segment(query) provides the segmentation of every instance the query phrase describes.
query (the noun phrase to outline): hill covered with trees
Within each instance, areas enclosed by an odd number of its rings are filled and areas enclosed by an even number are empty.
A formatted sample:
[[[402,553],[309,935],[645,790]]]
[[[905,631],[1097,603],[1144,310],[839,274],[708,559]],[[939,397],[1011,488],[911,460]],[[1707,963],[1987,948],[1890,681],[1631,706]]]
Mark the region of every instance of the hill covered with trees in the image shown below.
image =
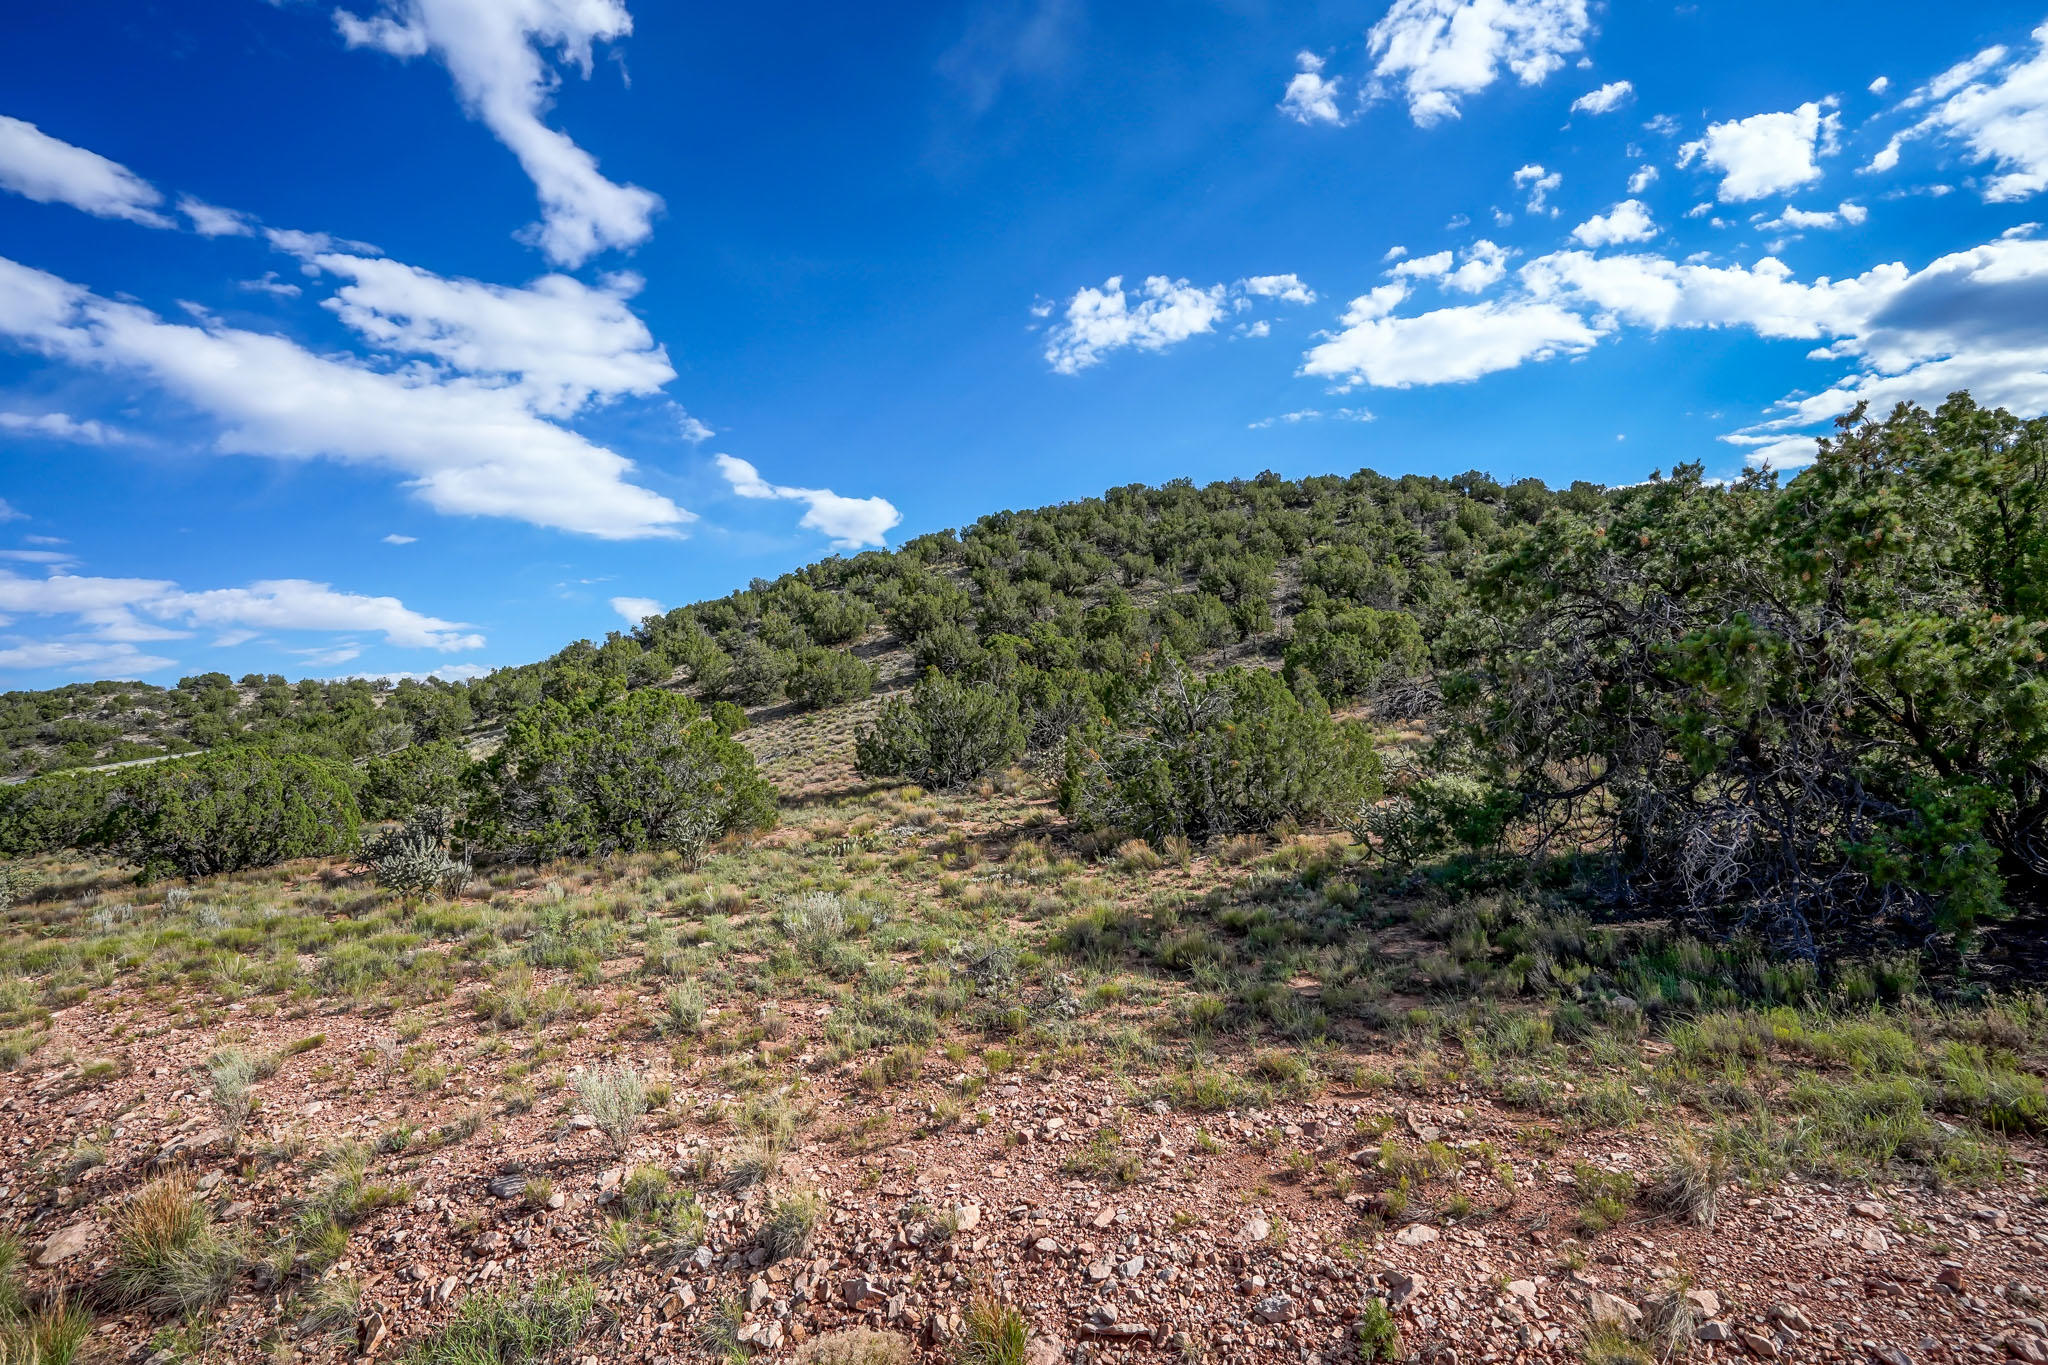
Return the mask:
[[[370,819],[405,820],[430,807],[484,857],[680,845],[771,822],[773,799],[739,799],[749,816],[614,810],[600,838],[569,813],[512,812],[509,772],[533,744],[631,766],[613,720],[628,695],[676,693],[672,717],[640,709],[633,734],[732,736],[752,717],[864,705],[853,760],[865,775],[954,788],[1031,755],[1064,773],[1061,803],[1078,828],[1195,841],[1292,825],[1342,826],[1408,866],[1517,866],[1615,909],[1669,911],[1818,958],[1824,945],[1961,934],[2035,896],[2048,863],[2048,690],[2044,682],[2045,428],[1956,396],[1936,414],[1905,407],[1881,422],[1850,417],[1809,470],[1716,483],[1689,465],[1625,489],[1374,475],[1139,487],[919,537],[896,551],[837,557],[464,685],[195,678],[167,691],[104,683],[9,697],[13,762],[128,756],[143,743],[288,755],[347,788]],[[177,781],[181,760],[156,773],[53,776],[11,790],[0,819],[8,853],[134,842],[133,793]],[[660,779],[729,802],[745,751]]]

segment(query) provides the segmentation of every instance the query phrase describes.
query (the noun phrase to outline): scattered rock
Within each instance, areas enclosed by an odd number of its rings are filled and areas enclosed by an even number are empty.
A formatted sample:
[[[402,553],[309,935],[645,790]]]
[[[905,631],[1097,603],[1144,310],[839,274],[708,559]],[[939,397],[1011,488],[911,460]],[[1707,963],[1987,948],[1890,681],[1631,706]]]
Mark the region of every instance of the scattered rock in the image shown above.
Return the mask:
[[[50,1267],[83,1253],[92,1242],[98,1230],[97,1224],[87,1221],[68,1226],[52,1234],[45,1242],[37,1260],[39,1266]]]

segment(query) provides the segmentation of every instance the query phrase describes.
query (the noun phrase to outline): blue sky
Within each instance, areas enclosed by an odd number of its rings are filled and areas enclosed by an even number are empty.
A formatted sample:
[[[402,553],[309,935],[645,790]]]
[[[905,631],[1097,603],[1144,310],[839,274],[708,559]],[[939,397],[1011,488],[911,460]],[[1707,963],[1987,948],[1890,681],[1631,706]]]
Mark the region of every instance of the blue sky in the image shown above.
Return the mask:
[[[207,671],[471,675],[818,558],[1135,481],[1376,470],[1628,482],[1685,459],[1726,475],[1757,459],[1792,467],[1850,402],[1935,401],[1958,386],[2032,415],[2048,408],[2048,251],[2048,5],[1864,6],[1853,25],[1824,3],[1598,4],[1585,0],[1372,0],[1357,4],[1007,0],[885,6],[652,6],[632,0],[72,1],[14,18],[0,71],[0,687]]]

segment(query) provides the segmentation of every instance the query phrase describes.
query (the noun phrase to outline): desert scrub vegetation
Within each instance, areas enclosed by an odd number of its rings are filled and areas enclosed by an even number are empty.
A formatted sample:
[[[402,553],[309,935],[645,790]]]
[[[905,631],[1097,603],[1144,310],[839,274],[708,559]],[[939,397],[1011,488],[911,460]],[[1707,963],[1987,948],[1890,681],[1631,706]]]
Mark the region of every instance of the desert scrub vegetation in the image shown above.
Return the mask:
[[[160,1314],[184,1314],[213,1306],[225,1298],[248,1262],[243,1246],[230,1235],[220,1231],[184,1176],[168,1176],[142,1188],[118,1211],[114,1222],[112,1263],[108,1273],[112,1289],[119,1298]]]
[[[577,1101],[617,1152],[625,1153],[638,1123],[648,1110],[646,1083],[638,1072],[627,1066],[586,1070],[576,1078],[575,1088]]]
[[[47,1303],[36,1303],[21,1280],[23,1249],[12,1233],[0,1232],[0,1365],[72,1365],[81,1358],[95,1321],[89,1311],[74,1299],[61,1296]]]
[[[560,1357],[582,1337],[596,1306],[595,1287],[585,1281],[570,1281],[558,1277],[544,1279],[527,1290],[474,1293],[462,1300],[452,1321],[408,1350],[403,1359],[409,1365],[543,1365]]]
[[[503,746],[468,774],[470,803],[464,831],[481,846],[528,858],[601,855],[655,849],[674,851],[693,865],[715,841],[729,834],[770,828],[776,821],[774,789],[758,775],[751,756],[718,721],[684,696],[652,690],[632,692],[582,712],[549,700],[521,714],[509,727]]]

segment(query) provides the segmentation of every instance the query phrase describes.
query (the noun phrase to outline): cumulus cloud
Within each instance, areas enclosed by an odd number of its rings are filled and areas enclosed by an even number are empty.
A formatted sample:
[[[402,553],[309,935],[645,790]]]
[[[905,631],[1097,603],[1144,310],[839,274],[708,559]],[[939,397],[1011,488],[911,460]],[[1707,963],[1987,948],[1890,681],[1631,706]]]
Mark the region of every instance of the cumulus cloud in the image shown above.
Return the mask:
[[[1644,163],[1630,178],[1627,188],[1630,195],[1639,195],[1657,180],[1659,176],[1658,167]]]
[[[1839,132],[1839,115],[1820,103],[1808,102],[1791,111],[1766,113],[1711,125],[1701,139],[1686,144],[1679,149],[1678,164],[1685,168],[1699,161],[1723,174],[1718,196],[1721,202],[1746,202],[1793,190],[1822,178],[1816,156],[1833,153]]]
[[[109,299],[46,272],[0,258],[0,334],[71,363],[143,375],[175,397],[222,423],[220,451],[298,459],[320,457],[397,471],[427,504],[446,514],[501,516],[610,539],[671,535],[694,517],[664,496],[630,482],[632,462],[536,414],[531,388],[413,366],[392,373],[355,361],[315,355],[288,339],[214,323],[173,324],[134,304]]]
[[[1374,387],[1397,388],[1465,381],[1556,355],[1581,353],[1595,345],[1601,333],[1571,310],[1552,304],[1532,301],[1494,301],[1442,309],[1404,317],[1392,313],[1409,295],[1408,286],[1399,283],[1381,287],[1355,300],[1341,320],[1341,330],[1311,349],[1304,358],[1301,374],[1336,381],[1345,388],[1361,382]]]
[[[1398,279],[1353,302],[1338,331],[1305,354],[1303,374],[1382,388],[1457,382],[1554,356],[1578,354],[1625,329],[1742,329],[1762,338],[1813,343],[1808,359],[1847,368],[1819,391],[1789,396],[1766,419],[1731,435],[1757,458],[1785,464],[1811,448],[1812,433],[1861,400],[1881,411],[1902,400],[1932,405],[1965,387],[1985,403],[2024,412],[2048,411],[2048,342],[2038,322],[2048,311],[2048,244],[2021,233],[1939,258],[1919,270],[1891,261],[1850,277],[1802,279],[1771,255],[1748,265],[1673,259],[1649,252],[1600,256],[1584,250],[1559,251],[1525,263],[1504,295],[1476,305],[1401,315],[1413,285]]]
[[[885,533],[901,521],[901,513],[889,502],[881,497],[847,498],[827,489],[810,489],[770,484],[750,462],[722,453],[714,458],[718,467],[738,497],[803,501],[809,506],[799,525],[828,535],[836,548],[853,549],[885,545]]]
[[[1295,273],[1249,277],[1239,282],[1239,287],[1243,294],[1259,297],[1276,298],[1284,302],[1306,305],[1314,303],[1317,296]]]
[[[104,445],[125,442],[131,439],[127,434],[93,419],[79,420],[60,412],[29,414],[14,412],[0,412],[0,431],[90,445]]]
[[[1297,73],[1290,79],[1278,108],[1301,124],[1324,124],[1341,126],[1345,121],[1339,105],[1341,78],[1325,78],[1321,73],[1325,64],[1322,58],[1312,52],[1304,51],[1297,55]]]
[[[566,275],[549,274],[520,289],[446,277],[390,259],[321,252],[309,258],[313,266],[349,281],[322,305],[375,347],[432,357],[459,372],[517,388],[534,411],[555,417],[570,416],[596,400],[654,393],[676,376],[666,353],[627,304],[643,284],[633,273],[607,275],[594,288]]]
[[[172,221],[158,210],[164,196],[150,183],[115,161],[47,134],[30,122],[0,115],[0,187],[38,202],[64,204],[99,217],[126,220],[158,228],[172,227]]]
[[[665,615],[666,608],[656,599],[631,596],[616,596],[609,599],[609,606],[630,626],[637,627],[647,618]]]
[[[1582,51],[1591,28],[1587,0],[1398,0],[1367,34],[1369,51],[1374,60],[1372,93],[1378,98],[1399,91],[1415,124],[1426,127],[1460,115],[1460,100],[1490,87],[1505,71],[1525,85],[1537,85],[1564,65],[1566,56]]]
[[[1630,81],[1620,80],[1604,85],[1578,98],[1571,106],[1571,112],[1598,115],[1606,114],[1619,107],[1634,95],[1634,87]]]
[[[1646,205],[1639,200],[1631,199],[1617,204],[1606,215],[1594,215],[1576,227],[1571,234],[1573,240],[1590,248],[1648,241],[1659,234]]]
[[[484,638],[460,624],[409,610],[398,598],[338,592],[328,584],[296,579],[264,580],[238,588],[187,591],[168,580],[85,576],[60,571],[34,579],[0,569],[0,614],[68,619],[67,633],[59,639],[16,642],[0,653],[0,667],[37,668],[99,666],[145,672],[171,666],[170,660],[140,655],[135,644],[185,638],[195,629],[216,632],[223,642],[242,643],[264,632],[377,633],[391,646],[457,652],[482,647]],[[356,648],[353,641],[322,648]]]
[[[588,77],[594,44],[617,41],[631,33],[632,20],[621,0],[384,0],[382,11],[369,17],[337,9],[334,22],[348,46],[375,48],[403,60],[431,53],[447,68],[466,108],[513,153],[536,188],[543,215],[534,237],[553,262],[576,266],[603,249],[634,246],[648,238],[662,200],[650,191],[606,179],[589,152],[543,121],[559,78],[557,67],[543,53],[554,53]]]
[[[1513,182],[1518,189],[1526,190],[1528,194],[1527,209],[1533,213],[1548,213],[1555,217],[1558,211],[1547,204],[1547,196],[1561,186],[1563,178],[1561,173],[1548,171],[1543,165],[1533,163],[1522,166],[1513,174]]]
[[[2000,173],[1982,184],[1982,196],[1993,203],[2024,200],[2048,188],[2048,22],[2034,29],[2035,51],[2023,60],[2009,60],[2005,48],[1993,48],[1943,74],[1912,99],[1936,104],[1917,130],[1942,134],[1961,143],[1976,160],[1989,163]],[[1897,163],[1897,139],[1877,159]],[[1873,169],[1889,169],[1873,161]]]
[[[1831,230],[1844,226],[1858,226],[1868,219],[1868,209],[1854,202],[1844,201],[1834,210],[1805,210],[1789,205],[1775,218],[1763,221],[1758,225],[1762,230],[1792,232],[1815,230]]]
[[[1156,351],[1214,329],[1223,314],[1227,290],[1222,284],[1200,289],[1183,280],[1157,275],[1148,277],[1134,297],[1123,288],[1122,276],[1111,277],[1101,289],[1083,287],[1068,300],[1062,321],[1049,331],[1045,357],[1057,373],[1072,375],[1101,362],[1106,353],[1127,347]]]
[[[1462,264],[1445,276],[1443,282],[1445,287],[1466,293],[1481,293],[1505,276],[1510,252],[1487,239],[1479,239],[1466,249]]]
[[[1414,257],[1400,261],[1384,273],[1394,278],[1433,279],[1441,278],[1449,272],[1455,260],[1455,254],[1448,249],[1425,256]]]

